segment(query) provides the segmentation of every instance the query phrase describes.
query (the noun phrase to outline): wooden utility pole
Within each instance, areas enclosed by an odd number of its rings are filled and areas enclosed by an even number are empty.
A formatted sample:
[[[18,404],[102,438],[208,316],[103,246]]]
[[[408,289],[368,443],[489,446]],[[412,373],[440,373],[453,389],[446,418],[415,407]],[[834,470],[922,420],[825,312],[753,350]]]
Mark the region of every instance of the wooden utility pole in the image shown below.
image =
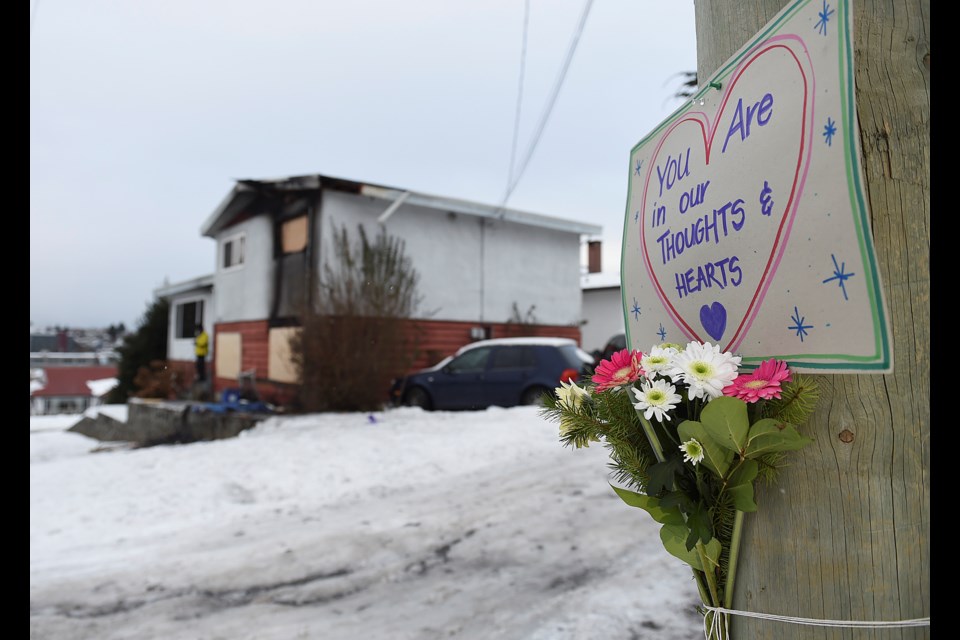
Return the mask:
[[[893,374],[819,376],[822,400],[803,432],[815,438],[815,443],[795,453],[773,486],[758,485],[758,512],[746,517],[733,603],[736,610],[824,620],[877,621],[911,620],[930,616],[930,179],[930,0],[854,0],[852,5],[856,103],[866,191],[875,249],[887,303],[893,342]],[[698,78],[707,79],[788,3],[782,0],[695,0]],[[930,637],[930,626],[890,628],[833,628],[734,616],[730,625],[734,640],[914,639]]]

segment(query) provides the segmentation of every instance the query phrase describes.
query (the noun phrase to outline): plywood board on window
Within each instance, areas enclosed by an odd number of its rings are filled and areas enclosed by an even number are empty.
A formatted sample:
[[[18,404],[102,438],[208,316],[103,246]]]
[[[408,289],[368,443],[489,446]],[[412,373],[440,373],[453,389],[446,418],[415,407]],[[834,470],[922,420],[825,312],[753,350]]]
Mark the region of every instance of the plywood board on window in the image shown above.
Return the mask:
[[[270,329],[269,334],[268,376],[271,381],[296,384],[300,381],[297,370],[292,361],[290,343],[290,339],[299,331],[299,327],[279,327]]]
[[[241,333],[217,332],[216,337],[215,360],[215,369],[217,377],[237,379],[241,369],[242,343],[242,337]]]
[[[283,222],[281,229],[281,235],[282,249],[283,253],[292,253],[302,251],[307,247],[307,233],[308,229],[307,216],[303,215]]]

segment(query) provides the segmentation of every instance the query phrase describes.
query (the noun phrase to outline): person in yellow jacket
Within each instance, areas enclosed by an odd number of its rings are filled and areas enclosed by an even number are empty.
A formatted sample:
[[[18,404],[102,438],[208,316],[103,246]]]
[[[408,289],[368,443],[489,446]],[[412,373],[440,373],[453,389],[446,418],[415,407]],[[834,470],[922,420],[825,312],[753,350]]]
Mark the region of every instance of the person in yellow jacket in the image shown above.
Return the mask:
[[[195,341],[196,369],[196,381],[206,381],[206,360],[209,350],[209,337],[202,325],[197,325],[195,329]]]

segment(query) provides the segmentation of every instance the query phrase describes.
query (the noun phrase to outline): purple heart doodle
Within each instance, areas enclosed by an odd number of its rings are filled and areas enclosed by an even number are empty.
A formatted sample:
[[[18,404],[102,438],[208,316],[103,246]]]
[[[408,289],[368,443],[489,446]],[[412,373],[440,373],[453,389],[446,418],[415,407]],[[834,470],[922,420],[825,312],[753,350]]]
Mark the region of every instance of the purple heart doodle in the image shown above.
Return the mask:
[[[703,305],[700,310],[700,320],[702,325],[706,331],[715,341],[719,341],[723,335],[726,327],[727,313],[725,307],[719,302],[713,302],[711,306]]]

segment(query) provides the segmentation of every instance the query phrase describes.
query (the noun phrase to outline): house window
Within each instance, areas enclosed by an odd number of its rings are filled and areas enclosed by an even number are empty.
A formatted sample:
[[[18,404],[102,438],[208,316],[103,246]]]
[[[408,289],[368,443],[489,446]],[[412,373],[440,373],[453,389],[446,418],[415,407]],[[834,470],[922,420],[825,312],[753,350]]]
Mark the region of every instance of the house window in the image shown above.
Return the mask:
[[[223,247],[223,269],[228,269],[241,266],[244,262],[244,253],[245,235],[238,235],[224,240]]]
[[[203,325],[204,301],[200,300],[176,305],[176,333],[175,337],[179,339],[186,338],[193,338],[195,327]]]
[[[307,245],[307,237],[308,223],[306,214],[283,222],[281,228],[281,241],[283,254],[289,254],[303,251]]]

